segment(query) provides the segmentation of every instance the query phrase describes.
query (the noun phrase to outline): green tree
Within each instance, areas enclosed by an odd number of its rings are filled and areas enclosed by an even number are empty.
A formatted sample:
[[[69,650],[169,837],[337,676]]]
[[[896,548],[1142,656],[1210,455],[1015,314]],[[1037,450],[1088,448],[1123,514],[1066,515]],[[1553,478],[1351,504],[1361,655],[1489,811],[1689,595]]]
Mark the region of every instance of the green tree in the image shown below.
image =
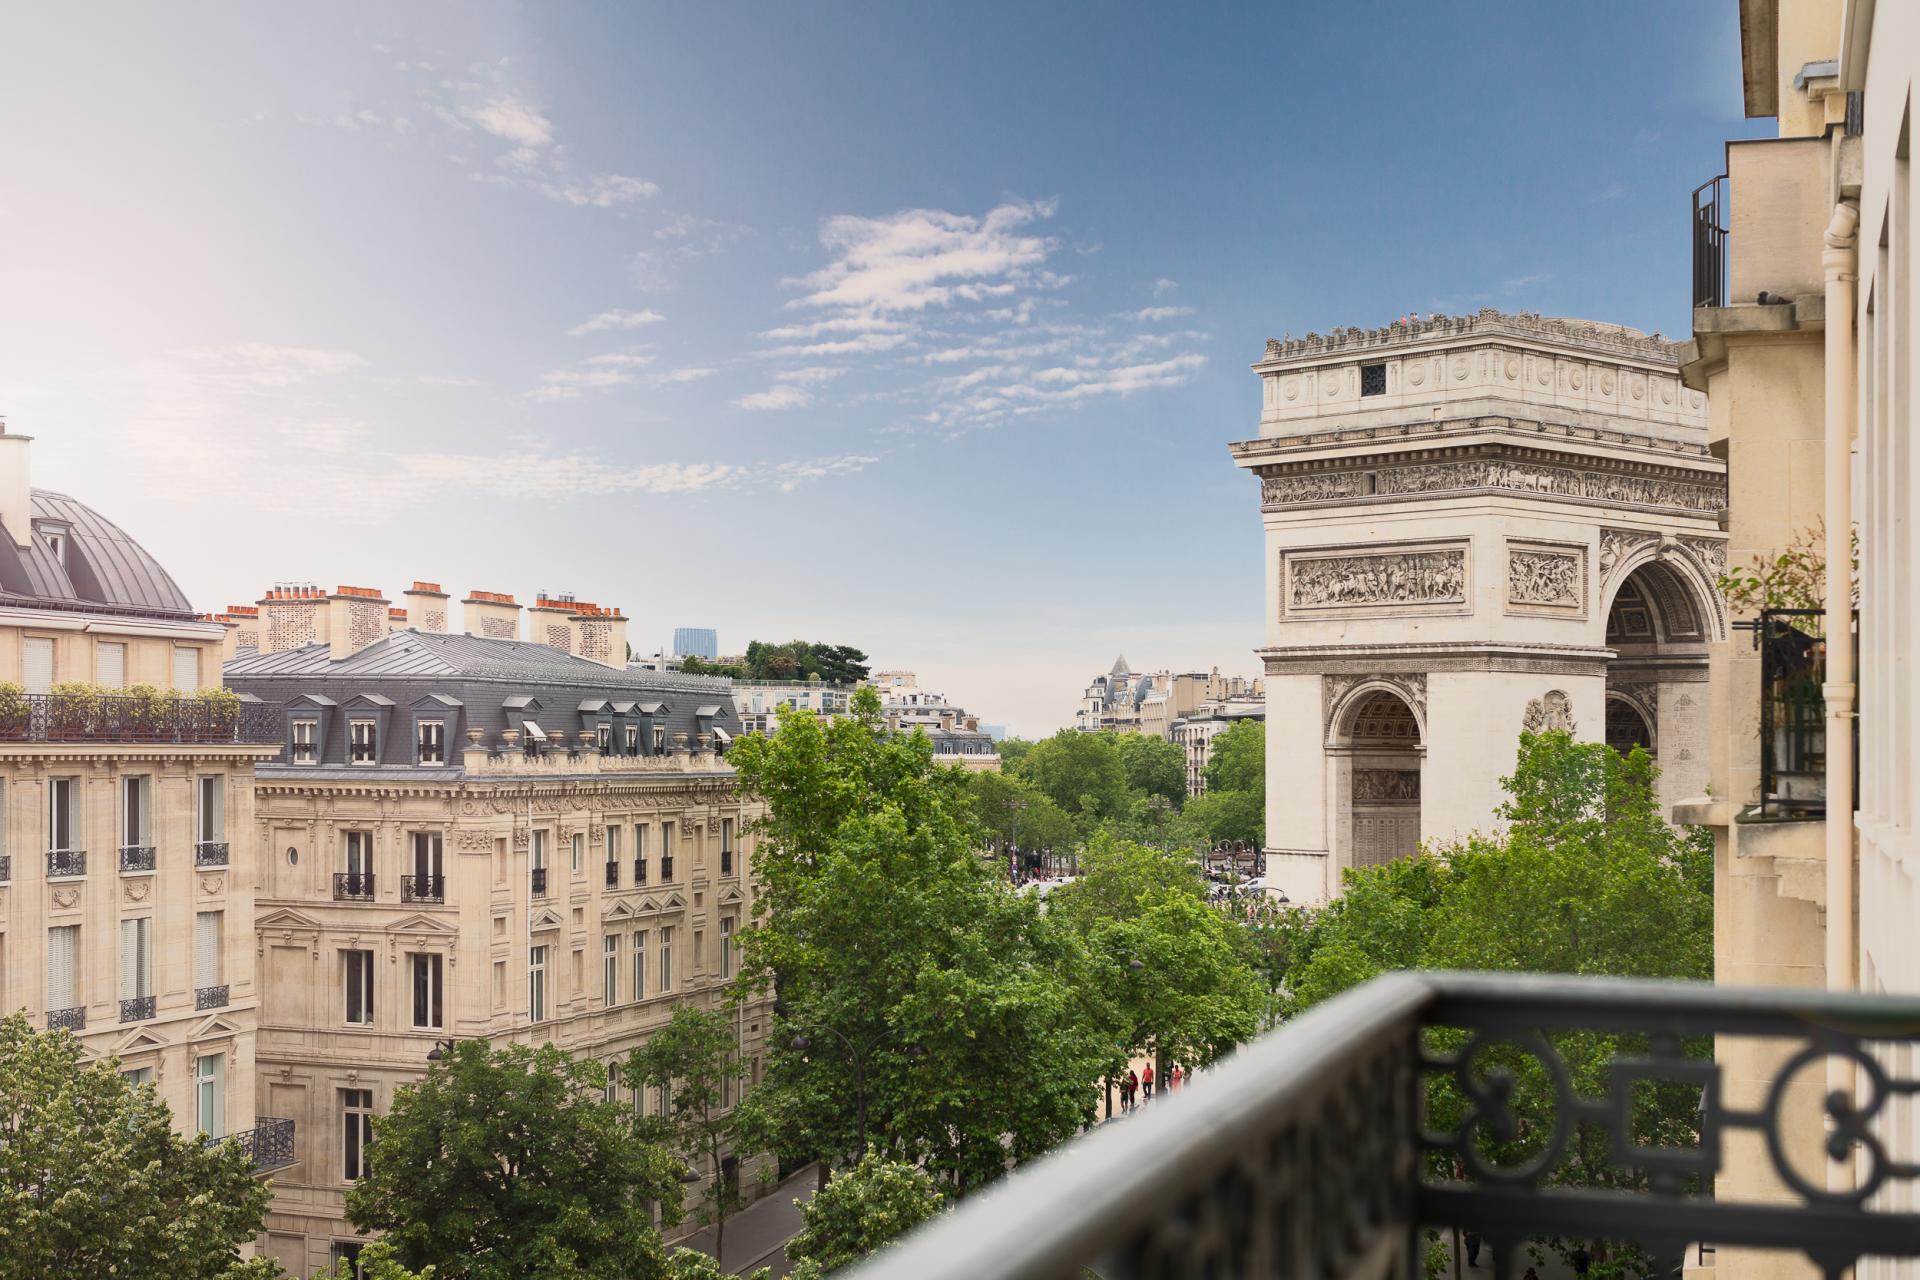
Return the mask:
[[[1131,792],[1143,797],[1160,796],[1177,807],[1186,798],[1186,754],[1183,746],[1150,734],[1119,734],[1117,744],[1122,761],[1126,785]]]
[[[802,1230],[787,1243],[786,1256],[794,1265],[789,1274],[792,1280],[815,1280],[856,1263],[940,1212],[946,1199],[933,1179],[914,1165],[869,1153],[858,1164],[835,1177],[809,1201],[801,1204]]]
[[[922,1166],[955,1191],[978,1186],[1073,1134],[1091,1115],[1097,1039],[1077,1013],[1072,941],[1044,920],[1035,901],[1014,894],[977,856],[962,775],[935,765],[925,736],[888,734],[879,723],[877,695],[865,688],[856,693],[852,715],[824,725],[805,711],[784,717],[774,736],[744,738],[731,753],[743,791],[765,800],[754,925],[742,933],[743,969],[748,982],[778,982],[779,1013],[764,1081],[751,1101],[779,1151],[820,1156],[845,1169],[870,1146]]]
[[[135,1280],[259,1280],[279,1274],[271,1261],[240,1261],[237,1250],[261,1232],[271,1192],[237,1143],[204,1143],[177,1134],[152,1085],[132,1086],[111,1059],[84,1065],[81,1044],[67,1031],[36,1033],[22,1012],[0,1019],[0,1279],[37,1280],[44,1277],[112,1276]]]
[[[317,1280],[434,1280],[437,1269],[429,1265],[417,1271],[406,1267],[397,1260],[392,1245],[384,1241],[373,1241],[365,1245],[357,1259],[342,1258],[329,1270],[320,1274]]]
[[[725,1272],[716,1258],[689,1248],[681,1247],[673,1250],[667,1257],[667,1280],[734,1280],[730,1274]],[[743,1280],[768,1280],[772,1272],[769,1268],[762,1267],[743,1275]]]
[[[669,1151],[636,1135],[631,1110],[604,1099],[605,1067],[572,1058],[554,1045],[493,1047],[481,1040],[463,1040],[417,1084],[397,1089],[390,1114],[375,1120],[367,1174],[346,1192],[347,1216],[361,1232],[383,1232],[403,1267],[435,1266],[437,1280],[648,1280],[664,1275],[664,1254],[649,1211],[658,1204],[667,1222],[679,1221],[682,1165]]]
[[[1253,794],[1263,808],[1265,797],[1265,725],[1261,721],[1242,719],[1228,726],[1213,739],[1206,768],[1207,792],[1239,792]]]
[[[1066,813],[1080,821],[1087,832],[1101,819],[1123,816],[1127,811],[1128,789],[1126,768],[1115,734],[1063,730],[1035,744],[1026,755],[1024,775]]]
[[[1014,776],[1024,776],[1024,766],[1026,758],[1034,744],[1029,740],[1018,737],[1007,737],[997,744],[997,750],[1001,763],[1001,772]]]
[[[1053,848],[1064,854],[1078,845],[1079,833],[1076,824],[1047,795],[1018,777],[995,771],[967,772],[963,785],[964,797],[978,840],[996,843],[1017,841],[1022,849]]]
[[[746,1063],[740,1058],[734,1022],[727,1012],[677,1006],[666,1025],[653,1032],[645,1044],[633,1051],[624,1073],[631,1088],[666,1089],[669,1105],[652,1135],[692,1159],[705,1159],[709,1173],[700,1220],[715,1225],[715,1257],[724,1257],[724,1236],[727,1214],[739,1206],[738,1192],[723,1174],[723,1163],[729,1150],[738,1151],[741,1135],[734,1109],[724,1104],[728,1090],[746,1076]]]
[[[1264,799],[1261,794],[1251,791],[1210,789],[1205,793],[1189,800],[1184,811],[1189,827],[1201,841],[1210,846],[1226,842],[1240,842],[1255,845],[1263,844],[1265,823]]]

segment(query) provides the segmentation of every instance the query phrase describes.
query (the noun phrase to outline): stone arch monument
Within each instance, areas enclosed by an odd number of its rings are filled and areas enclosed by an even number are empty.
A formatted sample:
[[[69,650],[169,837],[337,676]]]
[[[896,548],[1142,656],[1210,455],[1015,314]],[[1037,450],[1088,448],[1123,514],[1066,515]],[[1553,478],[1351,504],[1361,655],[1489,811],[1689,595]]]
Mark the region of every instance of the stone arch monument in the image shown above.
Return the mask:
[[[1474,317],[1442,317],[1270,342],[1256,370],[1264,390],[1259,437],[1230,446],[1236,463],[1258,476],[1266,542],[1267,858],[1270,879],[1300,904],[1337,894],[1343,869],[1411,854],[1420,842],[1492,828],[1521,729],[1565,728],[1580,739],[1648,747],[1661,767],[1663,803],[1698,794],[1705,786],[1707,644],[1724,637],[1727,621],[1715,581],[1725,567],[1726,464],[1711,452],[1706,397],[1679,382],[1675,344],[1621,326],[1484,310]]]

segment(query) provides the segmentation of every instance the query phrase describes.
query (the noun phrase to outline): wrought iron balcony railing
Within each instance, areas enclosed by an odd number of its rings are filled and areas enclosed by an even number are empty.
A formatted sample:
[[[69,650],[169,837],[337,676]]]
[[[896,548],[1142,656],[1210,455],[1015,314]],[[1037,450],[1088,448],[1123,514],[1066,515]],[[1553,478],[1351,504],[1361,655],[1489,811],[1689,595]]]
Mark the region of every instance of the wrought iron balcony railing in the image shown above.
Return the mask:
[[[663,855],[660,859],[660,878],[663,883],[672,880],[674,875],[674,860],[672,856]]]
[[[1908,1062],[1920,1032],[1920,999],[1605,978],[1397,972],[1321,1005],[1136,1115],[1068,1144],[871,1259],[848,1280],[1065,1280],[1092,1266],[1101,1277],[1218,1276],[1412,1277],[1425,1275],[1430,1233],[1476,1232],[1491,1253],[1494,1280],[1518,1277],[1529,1239],[1637,1246],[1655,1276],[1677,1275],[1690,1245],[1798,1252],[1835,1278],[1866,1256],[1920,1258],[1920,1215],[1866,1207],[1885,1199],[1910,1204],[1920,1166],[1897,1162],[1870,1130],[1920,1087],[1882,1064]],[[1709,1046],[1713,1038],[1781,1055],[1760,1105],[1738,1106]],[[1661,1089],[1699,1098],[1689,1142],[1668,1131],[1663,1145],[1645,1126],[1647,1097]],[[1858,1170],[1853,1190],[1830,1191],[1820,1155],[1794,1163],[1791,1135],[1829,1121],[1826,1161],[1842,1156]],[[1714,1197],[1713,1178],[1731,1166],[1730,1151],[1743,1165],[1759,1160],[1781,1188],[1781,1198]],[[1598,1077],[1574,1082],[1562,1045],[1614,1036],[1614,1056]],[[1616,1181],[1611,1191],[1552,1184],[1575,1167],[1605,1169]],[[1858,1080],[1855,1099],[1824,1084],[1830,1063],[1850,1068]],[[1546,1107],[1524,1120],[1515,1080]]]
[[[233,1134],[229,1139],[242,1147],[249,1154],[255,1172],[260,1173],[290,1166],[296,1162],[294,1135],[296,1123],[291,1119],[257,1115],[255,1128]]]
[[[86,1010],[83,1006],[47,1011],[47,1027],[49,1031],[55,1030],[82,1031],[86,1028]]]
[[[605,888],[618,888],[620,864],[618,861],[609,861],[605,863],[604,870]]]
[[[229,987],[225,984],[221,985],[197,988],[195,995],[195,1007],[197,1011],[203,1011],[227,1007],[229,1002]]]
[[[85,694],[20,694],[0,699],[0,741],[64,742],[219,743],[276,744],[286,735],[283,707],[273,704],[243,701],[238,703],[169,696],[154,698]]]
[[[532,896],[545,896],[547,892],[547,872],[545,868],[533,868],[530,873],[530,883]]]
[[[733,875],[733,852],[729,849],[722,849],[720,853],[720,875],[724,877]]]
[[[636,858],[633,863],[634,881],[635,886],[640,886],[646,884],[647,872],[647,858]]]
[[[445,875],[404,874],[401,879],[401,898],[403,902],[444,903],[445,887]]]
[[[374,875],[370,872],[334,873],[333,896],[335,901],[372,901],[374,897]]]
[[[156,870],[157,854],[154,846],[122,846],[119,850],[119,868],[122,873],[133,873],[150,872]]]
[[[195,847],[195,863],[197,867],[226,867],[229,863],[229,843],[224,841],[198,841]]]
[[[1717,308],[1727,306],[1729,234],[1726,199],[1727,175],[1722,174],[1694,189],[1691,227],[1693,276],[1692,306],[1696,308]]]
[[[149,1020],[155,1016],[156,1003],[155,996],[147,995],[132,998],[122,999],[120,1003],[120,1022],[125,1023]]]
[[[86,851],[79,849],[54,849],[47,852],[47,874],[50,878],[67,877],[81,877],[86,875]]]
[[[11,881],[11,860],[10,855],[0,854],[0,883],[6,883]]]

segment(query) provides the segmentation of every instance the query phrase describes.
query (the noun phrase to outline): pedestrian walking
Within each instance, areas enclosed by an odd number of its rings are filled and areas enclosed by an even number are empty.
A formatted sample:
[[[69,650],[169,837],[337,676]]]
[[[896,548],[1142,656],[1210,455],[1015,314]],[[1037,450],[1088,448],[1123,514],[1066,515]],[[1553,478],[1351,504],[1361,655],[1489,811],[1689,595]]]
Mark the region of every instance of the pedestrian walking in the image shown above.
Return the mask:
[[[1144,1100],[1151,1101],[1153,1096],[1155,1079],[1153,1066],[1150,1062],[1145,1065],[1141,1078]]]
[[[1577,1276],[1589,1274],[1592,1264],[1592,1255],[1582,1246],[1576,1246],[1569,1259]]]
[[[1170,1070],[1170,1090],[1176,1093],[1181,1090],[1184,1074],[1180,1064],[1175,1061]]]
[[[1464,1242],[1466,1250],[1468,1266],[1478,1268],[1479,1264],[1478,1259],[1482,1244],[1482,1237],[1476,1232],[1469,1230],[1464,1233]]]
[[[1140,1085],[1140,1078],[1137,1072],[1130,1068],[1128,1072],[1123,1094],[1125,1109],[1130,1111],[1134,1108]]]

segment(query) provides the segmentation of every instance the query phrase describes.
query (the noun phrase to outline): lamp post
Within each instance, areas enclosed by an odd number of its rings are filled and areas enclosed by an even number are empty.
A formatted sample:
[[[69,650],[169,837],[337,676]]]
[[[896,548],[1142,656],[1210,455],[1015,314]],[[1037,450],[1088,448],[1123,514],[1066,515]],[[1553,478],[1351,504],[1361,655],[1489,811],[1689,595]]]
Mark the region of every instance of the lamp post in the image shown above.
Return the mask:
[[[1017,797],[1009,797],[1003,803],[1003,807],[1007,809],[1011,816],[1011,829],[1013,845],[1012,863],[1010,879],[1018,880],[1017,870],[1019,862],[1018,825],[1020,812],[1028,807],[1029,802]]]
[[[426,1060],[431,1063],[438,1063],[451,1057],[455,1050],[456,1041],[451,1038],[436,1039],[433,1046],[426,1055]]]
[[[1154,822],[1159,844],[1164,852],[1166,846],[1164,823],[1166,814],[1172,806],[1171,801],[1163,795],[1155,794],[1148,798],[1147,806],[1155,815]]]

